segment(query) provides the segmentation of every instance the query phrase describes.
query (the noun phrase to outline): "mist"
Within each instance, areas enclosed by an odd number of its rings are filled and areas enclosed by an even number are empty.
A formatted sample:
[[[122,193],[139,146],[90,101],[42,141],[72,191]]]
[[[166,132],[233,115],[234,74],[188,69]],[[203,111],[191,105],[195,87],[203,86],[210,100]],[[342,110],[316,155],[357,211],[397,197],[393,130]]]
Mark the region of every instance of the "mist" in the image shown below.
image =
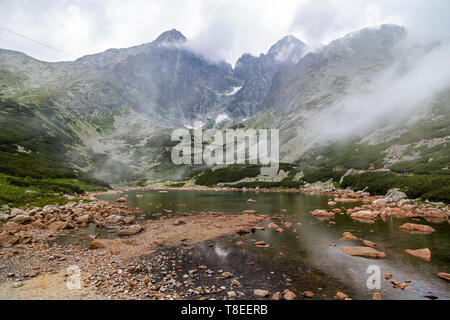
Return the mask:
[[[309,118],[306,123],[307,135],[304,140],[321,144],[332,141],[343,140],[366,134],[371,131],[389,123],[399,123],[417,113],[425,113],[429,112],[434,98],[442,91],[450,87],[450,69],[448,65],[450,58],[450,43],[416,45],[410,37],[401,46],[401,53],[391,67],[381,73],[368,85],[363,85],[354,90],[342,100],[337,102]]]

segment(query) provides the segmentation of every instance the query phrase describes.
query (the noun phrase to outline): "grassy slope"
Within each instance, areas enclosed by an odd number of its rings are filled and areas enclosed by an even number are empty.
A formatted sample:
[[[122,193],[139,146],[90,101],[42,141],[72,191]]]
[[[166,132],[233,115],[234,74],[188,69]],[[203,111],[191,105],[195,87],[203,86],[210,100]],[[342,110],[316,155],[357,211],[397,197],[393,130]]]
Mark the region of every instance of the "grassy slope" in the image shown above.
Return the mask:
[[[38,205],[57,202],[65,202],[64,198],[53,197],[53,193],[80,193],[91,190],[106,189],[108,185],[90,177],[87,174],[73,170],[72,164],[83,166],[87,160],[71,146],[80,142],[75,133],[70,130],[67,125],[71,120],[59,114],[48,99],[33,99],[33,103],[22,104],[12,99],[0,99],[0,106],[0,159],[0,204],[10,203],[21,206],[27,203]],[[38,192],[36,193],[25,193],[26,189]],[[19,151],[18,146],[24,148]]]

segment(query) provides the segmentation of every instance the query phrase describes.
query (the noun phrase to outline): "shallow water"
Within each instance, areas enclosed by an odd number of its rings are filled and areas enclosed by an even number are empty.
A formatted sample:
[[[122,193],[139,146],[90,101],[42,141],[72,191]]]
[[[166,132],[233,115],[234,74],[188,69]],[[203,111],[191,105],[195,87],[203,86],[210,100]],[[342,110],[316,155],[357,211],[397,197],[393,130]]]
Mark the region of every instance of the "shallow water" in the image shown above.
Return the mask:
[[[436,276],[437,272],[450,272],[450,227],[448,223],[437,224],[424,221],[419,223],[430,225],[437,230],[430,235],[410,234],[401,231],[397,228],[409,219],[390,219],[386,222],[379,220],[372,224],[358,222],[345,215],[336,214],[335,224],[328,224],[328,221],[321,221],[311,215],[310,210],[328,208],[327,202],[332,196],[292,193],[256,193],[170,190],[166,194],[155,191],[131,191],[120,194],[104,194],[97,198],[111,201],[128,194],[127,206],[138,207],[147,218],[153,218],[151,214],[164,213],[163,208],[176,212],[201,211],[211,211],[239,213],[251,208],[262,214],[275,215],[282,215],[282,221],[290,221],[294,226],[281,234],[271,230],[258,231],[243,238],[245,246],[238,248],[228,239],[218,239],[212,249],[202,250],[205,259],[215,264],[226,263],[249,273],[248,265],[233,261],[233,257],[239,256],[257,260],[265,269],[284,274],[293,280],[293,288],[299,292],[309,290],[315,292],[318,298],[332,298],[330,289],[344,288],[350,291],[352,297],[362,299],[371,298],[373,290],[368,290],[366,282],[369,276],[366,269],[372,265],[379,266],[381,273],[381,294],[384,299],[427,299],[422,296],[430,293],[442,299],[450,299],[450,285]],[[341,252],[340,247],[347,246],[362,245],[360,241],[339,241],[344,231],[348,231],[360,238],[372,241],[381,246],[378,250],[385,251],[387,259],[377,260],[347,256]],[[432,261],[428,262],[407,255],[403,250],[429,248],[432,253]],[[391,283],[382,276],[386,273],[393,273],[393,279],[402,282],[409,279],[411,290],[393,289]],[[253,245],[251,239],[262,240],[269,244],[271,248],[258,248]],[[336,205],[339,208],[355,206],[359,203]],[[246,203],[250,197],[258,202],[254,204]],[[337,246],[328,246],[333,242]],[[281,221],[274,221],[281,226]],[[292,232],[295,227],[298,232]],[[137,194],[144,195],[138,198]]]

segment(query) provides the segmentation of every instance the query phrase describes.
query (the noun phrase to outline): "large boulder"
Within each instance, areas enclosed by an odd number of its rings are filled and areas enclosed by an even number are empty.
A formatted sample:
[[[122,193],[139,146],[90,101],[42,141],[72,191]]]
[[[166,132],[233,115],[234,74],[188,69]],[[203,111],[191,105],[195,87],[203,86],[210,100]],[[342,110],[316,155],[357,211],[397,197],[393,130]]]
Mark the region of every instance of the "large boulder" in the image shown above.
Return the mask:
[[[17,223],[13,221],[8,221],[8,222],[4,224],[1,228],[1,230],[6,231],[11,233],[15,233],[23,229],[23,226],[22,226]]]
[[[31,223],[33,221],[32,217],[29,216],[24,214],[19,214],[21,215],[17,215],[11,220],[19,224],[24,224]]]
[[[431,251],[427,248],[423,248],[425,249],[419,249],[415,250],[409,249],[405,250],[406,254],[407,252],[408,254],[426,261],[431,261]]]
[[[362,211],[358,211],[351,214],[351,218],[356,219],[363,219],[372,220],[376,219],[379,215],[379,212],[375,211],[365,210],[360,210]]]
[[[254,289],[253,292],[254,296],[258,298],[263,298],[268,296],[269,295],[269,291],[265,290],[258,289]]]
[[[105,248],[104,243],[99,240],[95,240],[91,241],[91,242],[89,246],[89,249],[92,250],[103,248]]]
[[[124,217],[120,215],[112,215],[108,217],[104,220],[107,222],[112,223],[116,223],[123,222]]]
[[[88,223],[90,221],[90,217],[89,214],[86,214],[81,216],[77,218],[76,217],[76,221],[79,223]]]
[[[450,282],[450,274],[448,273],[441,272],[437,274],[438,277],[448,282]]]
[[[320,210],[318,209],[311,212],[313,216],[318,217],[324,218],[328,218],[330,219],[335,218],[335,213],[326,211],[327,210]]]
[[[386,258],[386,254],[370,247],[358,246],[354,247],[343,247],[341,248],[342,252],[343,252],[348,255],[372,259],[382,259]]]
[[[7,222],[9,218],[9,215],[5,213],[0,213],[0,222]]]
[[[18,208],[13,208],[10,213],[13,216],[20,215],[24,215],[27,213],[23,210]]]
[[[391,201],[399,201],[407,198],[407,195],[399,189],[398,188],[389,189],[386,195],[386,199],[390,200]]]
[[[141,225],[132,225],[132,226],[118,230],[117,234],[120,236],[128,235],[132,235],[136,234],[140,232],[144,229]]]
[[[123,218],[124,223],[127,224],[134,224],[136,219],[135,220],[135,216],[131,215],[133,216],[128,216]]]
[[[9,247],[19,242],[20,238],[19,237],[10,235],[6,233],[2,233],[4,234],[0,235],[0,246],[7,247]]]
[[[430,226],[418,224],[410,223],[406,223],[399,227],[399,229],[406,232],[422,234],[429,234],[435,231],[435,229]]]

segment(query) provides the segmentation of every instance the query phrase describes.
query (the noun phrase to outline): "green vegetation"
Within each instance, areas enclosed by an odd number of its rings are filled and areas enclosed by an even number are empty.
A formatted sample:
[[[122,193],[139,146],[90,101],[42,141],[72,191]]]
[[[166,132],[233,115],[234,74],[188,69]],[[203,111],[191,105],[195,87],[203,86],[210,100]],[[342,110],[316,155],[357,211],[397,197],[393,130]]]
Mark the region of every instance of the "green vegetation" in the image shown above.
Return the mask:
[[[108,184],[93,178],[88,174],[74,170],[72,164],[83,166],[87,164],[86,159],[75,149],[70,146],[80,142],[75,133],[71,132],[66,124],[71,121],[58,113],[47,97],[35,98],[32,103],[28,102],[23,103],[10,99],[0,99],[0,105],[2,112],[0,116],[0,175],[0,204],[10,203],[16,206],[22,206],[27,204],[40,206],[48,204],[64,203],[68,200],[53,194],[80,194],[86,191],[103,190],[110,188]]]
[[[209,169],[205,171],[195,179],[195,185],[214,186],[223,182],[225,187],[234,187],[241,188],[245,187],[249,188],[253,188],[258,186],[262,188],[300,188],[305,183],[292,180],[297,172],[292,164],[281,163],[279,169],[288,172],[288,176],[281,181],[277,182],[245,182],[230,184],[225,184],[228,182],[235,182],[245,178],[254,178],[261,174],[261,166],[257,165],[231,165],[226,167],[213,170]]]
[[[213,186],[219,183],[230,182],[234,182],[242,179],[246,177],[257,177],[260,173],[260,167],[256,165],[243,166],[239,165],[231,165],[224,168],[215,169],[217,170],[208,169],[195,180],[195,184],[200,185],[209,186]]]
[[[361,190],[365,189],[372,194],[377,195],[385,195],[390,188],[398,188],[405,192],[409,198],[420,198],[423,200],[450,202],[450,175],[400,175],[395,173],[379,172],[367,172],[361,174],[353,175],[349,175],[344,178],[342,183],[342,187],[345,188],[349,187],[355,190]]]

